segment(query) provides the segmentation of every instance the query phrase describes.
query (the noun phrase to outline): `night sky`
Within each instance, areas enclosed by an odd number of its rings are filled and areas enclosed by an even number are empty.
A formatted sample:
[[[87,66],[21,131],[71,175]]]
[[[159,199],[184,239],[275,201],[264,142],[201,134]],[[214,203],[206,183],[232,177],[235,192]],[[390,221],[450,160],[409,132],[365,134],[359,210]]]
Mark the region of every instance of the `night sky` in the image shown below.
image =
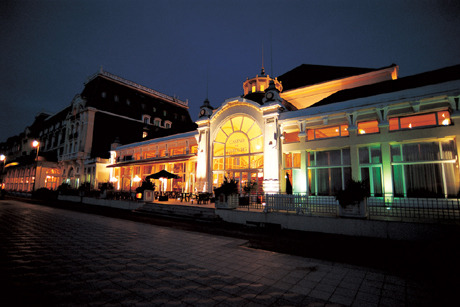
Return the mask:
[[[251,1],[158,0],[142,1],[92,0],[84,1],[48,0],[34,1],[0,0],[0,142],[23,131],[39,112],[56,113],[70,104],[74,96],[80,93],[87,78],[98,71],[100,65],[106,71],[182,100],[188,99],[192,118],[196,121],[199,107],[207,96],[214,107],[219,106],[225,99],[243,94],[242,84],[246,78],[260,74],[263,48],[265,69],[268,74],[278,76],[302,64],[311,64],[378,68],[397,63],[400,67],[400,77],[411,75],[460,63],[460,1],[431,1],[425,0],[403,1],[331,1],[327,0],[307,1]]]

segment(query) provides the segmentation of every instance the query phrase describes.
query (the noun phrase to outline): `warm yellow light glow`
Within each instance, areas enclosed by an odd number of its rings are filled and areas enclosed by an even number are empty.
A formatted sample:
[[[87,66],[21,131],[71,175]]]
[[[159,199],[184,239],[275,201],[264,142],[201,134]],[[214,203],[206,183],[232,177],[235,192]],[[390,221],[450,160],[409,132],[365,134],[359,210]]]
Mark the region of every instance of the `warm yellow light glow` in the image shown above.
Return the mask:
[[[365,134],[366,133],[364,129],[359,129],[359,134]]]
[[[264,85],[260,85],[260,90],[262,93],[265,89]]]
[[[117,182],[118,180],[119,179],[115,177],[111,177],[110,180],[110,182]]]
[[[36,140],[35,140],[32,142],[32,146],[35,148],[37,148],[40,144],[41,143]]]
[[[1,156],[0,154],[0,161],[5,161],[6,157],[6,156],[2,154]]]
[[[137,193],[136,196],[137,199],[141,199],[142,197],[142,193]]]
[[[133,181],[137,183],[138,182],[142,180],[138,175],[134,175],[136,176],[133,178]]]
[[[442,122],[442,126],[443,125],[447,126],[450,125],[450,119],[446,119],[448,118],[444,119]]]
[[[254,84],[252,87],[252,92],[256,92],[256,87]]]

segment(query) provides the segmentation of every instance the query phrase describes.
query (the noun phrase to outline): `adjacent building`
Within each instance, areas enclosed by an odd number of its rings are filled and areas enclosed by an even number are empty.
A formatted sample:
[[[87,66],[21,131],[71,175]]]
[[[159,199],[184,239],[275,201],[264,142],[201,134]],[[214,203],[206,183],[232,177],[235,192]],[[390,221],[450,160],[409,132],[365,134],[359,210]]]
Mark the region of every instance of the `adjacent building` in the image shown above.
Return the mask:
[[[196,124],[191,120],[188,110],[188,102],[164,94],[107,72],[102,69],[88,79],[82,92],[74,97],[70,105],[53,115],[47,114],[39,114],[32,125],[18,136],[12,137],[0,145],[0,151],[5,157],[2,173],[4,188],[11,191],[29,192],[42,187],[55,189],[62,183],[67,183],[75,189],[84,183],[89,183],[95,189],[101,183],[110,181],[110,173],[107,167],[109,163],[111,143],[128,143],[196,130]],[[39,141],[38,146],[32,147],[33,140]]]

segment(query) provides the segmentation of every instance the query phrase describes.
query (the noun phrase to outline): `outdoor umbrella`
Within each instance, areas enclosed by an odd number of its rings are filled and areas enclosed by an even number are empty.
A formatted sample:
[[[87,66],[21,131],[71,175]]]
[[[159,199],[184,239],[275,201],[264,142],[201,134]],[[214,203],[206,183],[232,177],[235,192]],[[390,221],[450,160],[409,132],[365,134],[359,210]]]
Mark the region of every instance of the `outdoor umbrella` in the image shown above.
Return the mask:
[[[171,179],[176,179],[181,178],[177,175],[164,170],[159,171],[159,172],[146,176],[146,180],[151,179],[158,179],[162,178]],[[161,184],[160,187],[160,193],[162,196],[161,191]]]
[[[158,179],[162,178],[171,179],[176,179],[180,178],[178,175],[171,173],[165,170],[162,170],[158,172],[147,176],[146,175],[146,179]]]

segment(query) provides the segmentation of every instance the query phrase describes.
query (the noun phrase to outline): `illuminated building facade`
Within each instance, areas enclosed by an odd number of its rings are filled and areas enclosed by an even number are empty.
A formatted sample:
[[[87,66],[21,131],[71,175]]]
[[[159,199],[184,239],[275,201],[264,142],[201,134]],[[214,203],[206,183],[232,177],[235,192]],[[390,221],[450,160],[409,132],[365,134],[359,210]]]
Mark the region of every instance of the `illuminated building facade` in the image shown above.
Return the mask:
[[[286,174],[290,179],[294,192],[323,197],[332,197],[336,191],[344,188],[349,179],[365,181],[372,196],[389,195],[403,197],[456,197],[459,191],[458,155],[460,131],[456,125],[459,120],[460,65],[398,79],[398,66],[394,65],[378,69],[369,69],[307,65],[302,65],[274,80],[264,73],[243,83],[243,96],[228,99],[214,110],[207,99],[201,108],[194,137],[177,135],[169,139],[161,139],[120,147],[112,151],[113,159],[123,158],[125,150],[142,153],[147,145],[156,148],[151,160],[142,154],[137,162],[138,170],[128,174],[136,175],[145,165],[152,164],[142,175],[165,168],[174,173],[174,160],[178,159],[186,165],[182,181],[182,191],[190,192],[197,191],[210,192],[221,184],[224,177],[235,178],[241,187],[248,181],[256,182],[259,190],[265,193],[284,193],[286,189]],[[178,144],[183,137],[184,141],[179,156],[162,154],[160,148],[171,148],[167,143]],[[123,164],[115,161],[111,168],[119,182]],[[165,165],[153,168],[153,164],[160,162]]]
[[[4,188],[11,191],[27,192],[43,187],[55,189],[62,183],[68,183],[72,188],[77,188],[84,183],[89,183],[92,188],[97,188],[100,183],[109,182],[110,172],[107,166],[110,162],[110,154],[111,144],[116,141],[125,144],[196,130],[196,124],[191,120],[188,110],[188,102],[169,96],[107,72],[102,69],[88,79],[82,92],[74,97],[70,105],[54,115],[40,114],[31,126],[26,129],[21,135],[9,138],[6,142],[0,144],[0,154],[5,155],[6,160],[2,173]],[[31,142],[37,139],[40,143],[38,148],[31,148]]]

